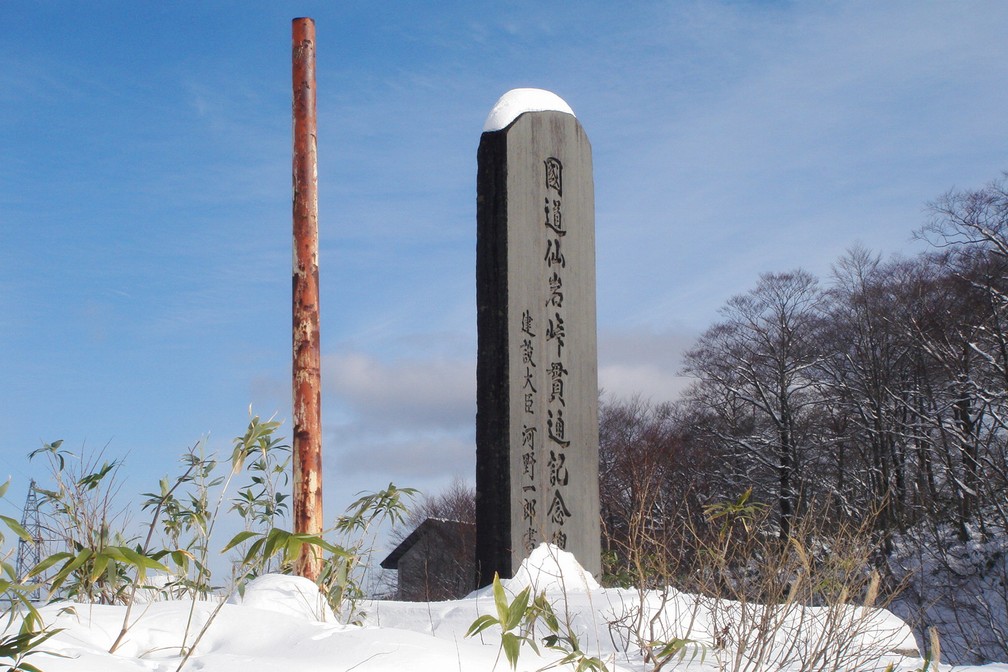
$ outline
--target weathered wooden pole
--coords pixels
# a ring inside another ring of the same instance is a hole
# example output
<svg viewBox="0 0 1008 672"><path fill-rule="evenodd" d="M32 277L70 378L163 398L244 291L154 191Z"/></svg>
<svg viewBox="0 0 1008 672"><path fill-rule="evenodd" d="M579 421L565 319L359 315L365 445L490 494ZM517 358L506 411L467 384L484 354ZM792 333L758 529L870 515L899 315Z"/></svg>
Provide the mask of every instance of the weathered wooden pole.
<svg viewBox="0 0 1008 672"><path fill-rule="evenodd" d="M321 464L320 355L319 313L316 85L315 68L315 24L311 18L295 18L292 23L293 145L293 365L292 369L293 405L293 526L296 533L321 534L323 527ZM297 573L315 581L321 572L321 556L316 547L306 545L298 562Z"/></svg>

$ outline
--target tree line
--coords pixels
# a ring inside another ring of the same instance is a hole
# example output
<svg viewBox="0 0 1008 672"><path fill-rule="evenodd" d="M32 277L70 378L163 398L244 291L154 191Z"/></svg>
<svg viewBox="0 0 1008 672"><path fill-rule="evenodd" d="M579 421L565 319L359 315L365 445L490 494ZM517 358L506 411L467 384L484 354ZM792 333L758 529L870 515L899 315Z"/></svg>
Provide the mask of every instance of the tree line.
<svg viewBox="0 0 1008 672"><path fill-rule="evenodd" d="M675 403L654 405L640 399L603 401L600 419L603 524L609 549L624 548L633 515L650 517L652 528L694 529L704 507L746 493L772 511L770 532L787 541L797 521L814 514L825 528L871 519L880 559L893 557L901 540L931 529L931 543L949 544L938 532L950 532L954 543L980 542L1008 531L1008 192L1004 177L977 190L952 190L929 205L927 221L915 234L927 243L924 253L886 258L860 246L847 250L824 279L802 270L762 274L754 288L727 301L718 318L684 355L683 372L696 380Z"/></svg>

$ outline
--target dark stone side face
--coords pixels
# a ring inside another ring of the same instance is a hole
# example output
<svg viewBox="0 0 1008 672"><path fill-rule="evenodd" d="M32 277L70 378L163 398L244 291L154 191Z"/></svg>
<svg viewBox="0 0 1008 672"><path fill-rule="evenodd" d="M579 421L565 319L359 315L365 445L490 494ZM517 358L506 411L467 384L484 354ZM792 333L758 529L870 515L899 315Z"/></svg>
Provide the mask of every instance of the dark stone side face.
<svg viewBox="0 0 1008 672"><path fill-rule="evenodd" d="M491 582L494 572L509 578L534 547L545 540L571 552L589 572L600 573L596 314L595 297L594 208L591 148L583 129L573 116L562 112L527 112L502 131L483 133L478 153L477 204L477 310L478 330L477 397L477 563L480 586Z"/></svg>

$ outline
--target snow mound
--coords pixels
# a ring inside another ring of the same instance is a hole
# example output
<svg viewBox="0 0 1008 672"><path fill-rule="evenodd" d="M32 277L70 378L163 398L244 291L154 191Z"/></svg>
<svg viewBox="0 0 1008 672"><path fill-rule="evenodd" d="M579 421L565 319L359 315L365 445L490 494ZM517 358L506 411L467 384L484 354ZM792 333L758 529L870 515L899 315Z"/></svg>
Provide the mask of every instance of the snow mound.
<svg viewBox="0 0 1008 672"><path fill-rule="evenodd" d="M295 616L311 621L335 622L335 617L328 603L314 582L303 577L277 574L269 574L255 578L245 588L243 596L235 595L228 600L233 604Z"/></svg>
<svg viewBox="0 0 1008 672"><path fill-rule="evenodd" d="M488 116L483 127L483 132L490 132L502 130L512 123L517 117L526 112L543 111L559 111L575 116L573 110L564 100L554 93L546 90L534 88L517 88L509 91L498 99Z"/></svg>
<svg viewBox="0 0 1008 672"><path fill-rule="evenodd" d="M544 591L550 593L587 593L601 588L591 573L582 568L573 555L553 545L544 542L534 549L530 556L523 561L513 578L501 580L502 585L509 593L516 594L528 587L534 595ZM485 597L492 596L492 586L487 586L470 595L470 597Z"/></svg>

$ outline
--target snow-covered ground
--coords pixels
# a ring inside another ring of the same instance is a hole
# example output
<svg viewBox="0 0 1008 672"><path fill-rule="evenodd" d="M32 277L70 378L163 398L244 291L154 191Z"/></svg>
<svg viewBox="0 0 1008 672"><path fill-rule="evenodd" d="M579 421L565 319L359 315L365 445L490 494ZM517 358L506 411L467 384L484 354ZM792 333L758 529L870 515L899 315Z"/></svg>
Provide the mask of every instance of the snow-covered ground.
<svg viewBox="0 0 1008 672"><path fill-rule="evenodd" d="M936 627L941 636L943 657L965 663L1004 659L1008 634L1008 534L1001 526L988 524L984 530L971 526L969 540L963 541L952 526L922 526L895 538L895 551L888 560L894 579L903 581L905 586L891 606L892 610L916 624L918 637L923 637L928 626ZM998 520L994 515L987 519Z"/></svg>
<svg viewBox="0 0 1008 672"><path fill-rule="evenodd" d="M497 614L492 588L482 589L461 600L432 603L374 601L363 604L366 614L361 625L338 624L311 582L297 577L269 575L250 583L242 597L234 597L217 612L184 669L208 672L379 670L420 672L509 670L509 664L500 652L500 627L493 626L473 638L464 637L477 616ZM634 590L602 588L565 552L543 545L524 563L514 579L502 582L510 601L525 587L544 592L559 618L564 634L568 624L586 653L600 657L610 670L650 670L632 639L634 617L642 613L660 625L657 638L687 637L696 643L686 647L686 656L663 667L691 672L736 668L735 640L721 624L746 621L742 605L709 602L681 593L645 593L643 613L639 594ZM107 651L120 630L125 608L118 606L50 604L41 610L46 623L63 630L43 644L44 653L33 655L27 661L45 671L169 672L177 668L191 601L160 601L136 606L125 641L113 655ZM897 670L917 670L924 664L913 652L917 648L909 629L902 621L885 610L869 611L853 608L799 610L789 614L774 629L762 666L741 669L792 670L819 669L799 658L828 640L829 623L858 624L845 644L871 653L870 658L847 669L883 669L891 661ZM540 670L563 658L563 653L540 648L540 656L526 646L521 649L518 670ZM207 623L218 605L213 602L196 603L188 642ZM1008 672L1008 665L950 668L966 671Z"/></svg>

